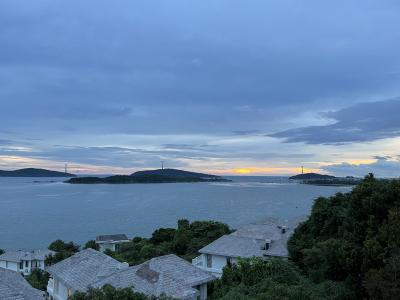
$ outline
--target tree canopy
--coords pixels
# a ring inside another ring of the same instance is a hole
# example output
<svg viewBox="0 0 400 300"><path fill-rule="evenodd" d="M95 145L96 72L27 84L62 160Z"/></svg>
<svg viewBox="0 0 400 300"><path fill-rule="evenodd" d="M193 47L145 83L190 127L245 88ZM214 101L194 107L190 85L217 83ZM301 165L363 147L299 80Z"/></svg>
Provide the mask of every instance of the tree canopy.
<svg viewBox="0 0 400 300"><path fill-rule="evenodd" d="M56 240L49 245L48 249L56 252L56 254L47 256L45 261L46 265L51 265L56 263L71 256L75 253L79 251L80 246L75 244L71 241L72 242L67 243L61 240Z"/></svg>
<svg viewBox="0 0 400 300"><path fill-rule="evenodd" d="M378 180L371 174L366 176L362 183L354 188L352 192L344 194L340 193L330 198L318 198L313 206L311 215L308 220L298 226L288 245L289 251L292 259L305 273L312 280L318 284L330 280L345 283L348 289L355 291L358 299L368 298L373 299L399 299L400 291L400 224L400 180Z"/></svg>
<svg viewBox="0 0 400 300"><path fill-rule="evenodd" d="M315 300L352 299L353 294L346 289L344 284L331 281L327 281L317 284L305 277L293 263L278 259L273 259L265 261L260 258L240 260L238 264L230 267L225 267L222 278L211 285L210 290L210 299L227 300L256 300L260 299L279 300L292 299Z"/></svg>
<svg viewBox="0 0 400 300"><path fill-rule="evenodd" d="M154 297L143 295L145 294L135 292L132 288L117 289L109 285L104 285L101 289L97 289L91 288L86 292L77 292L70 296L68 300L171 300L173 299L164 296L158 297Z"/></svg>
<svg viewBox="0 0 400 300"><path fill-rule="evenodd" d="M232 232L228 225L219 222L211 221L197 221L190 223L187 219L178 220L178 228L162 228L155 230L150 238L135 237L130 242L122 244L120 248L116 252L106 251L106 253L123 262L127 262L131 265L139 264L154 257L173 253L180 256L185 259L190 260L196 256L199 249L205 246L223 235Z"/></svg>
<svg viewBox="0 0 400 300"><path fill-rule="evenodd" d="M40 290L45 291L47 287L48 281L50 276L47 272L40 269L33 269L30 275L29 275L25 277L26 279L31 285L33 287Z"/></svg>

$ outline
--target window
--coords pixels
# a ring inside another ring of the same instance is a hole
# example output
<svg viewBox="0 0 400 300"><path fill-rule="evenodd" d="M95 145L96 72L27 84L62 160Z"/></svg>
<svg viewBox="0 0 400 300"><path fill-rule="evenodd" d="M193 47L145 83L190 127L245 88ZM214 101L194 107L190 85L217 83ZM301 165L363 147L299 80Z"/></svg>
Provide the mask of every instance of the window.
<svg viewBox="0 0 400 300"><path fill-rule="evenodd" d="M19 264L19 268L22 269L23 269L23 262L20 262Z"/></svg>
<svg viewBox="0 0 400 300"><path fill-rule="evenodd" d="M232 258L230 257L226 257L226 263L228 267L231 267L232 265Z"/></svg>
<svg viewBox="0 0 400 300"><path fill-rule="evenodd" d="M28 268L29 266L29 261L25 261L25 267Z"/></svg>
<svg viewBox="0 0 400 300"><path fill-rule="evenodd" d="M212 256L210 254L206 254L206 258L207 268L211 268L212 266Z"/></svg>

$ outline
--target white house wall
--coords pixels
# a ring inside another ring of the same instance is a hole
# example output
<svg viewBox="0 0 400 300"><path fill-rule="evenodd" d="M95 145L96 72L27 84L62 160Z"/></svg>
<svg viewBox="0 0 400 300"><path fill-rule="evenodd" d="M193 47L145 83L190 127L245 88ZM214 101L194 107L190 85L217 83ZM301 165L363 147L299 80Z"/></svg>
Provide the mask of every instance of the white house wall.
<svg viewBox="0 0 400 300"><path fill-rule="evenodd" d="M0 268L2 268L14 271L19 271L19 264L15 262L12 262L0 261Z"/></svg>
<svg viewBox="0 0 400 300"><path fill-rule="evenodd" d="M212 256L212 269L214 269L221 270L222 273L222 270L226 265L227 263L227 260L225 256L213 255Z"/></svg>

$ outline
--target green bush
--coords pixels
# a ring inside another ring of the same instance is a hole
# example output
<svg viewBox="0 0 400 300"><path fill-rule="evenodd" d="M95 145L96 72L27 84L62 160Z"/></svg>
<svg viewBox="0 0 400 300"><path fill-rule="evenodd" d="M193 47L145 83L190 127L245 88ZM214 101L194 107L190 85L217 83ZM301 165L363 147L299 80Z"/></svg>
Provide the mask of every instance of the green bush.
<svg viewBox="0 0 400 300"><path fill-rule="evenodd" d="M27 281L31 284L31 286L37 289L44 291L46 291L48 282L50 275L46 272L42 270L38 269L33 269L35 270L32 270L31 274L25 277Z"/></svg>

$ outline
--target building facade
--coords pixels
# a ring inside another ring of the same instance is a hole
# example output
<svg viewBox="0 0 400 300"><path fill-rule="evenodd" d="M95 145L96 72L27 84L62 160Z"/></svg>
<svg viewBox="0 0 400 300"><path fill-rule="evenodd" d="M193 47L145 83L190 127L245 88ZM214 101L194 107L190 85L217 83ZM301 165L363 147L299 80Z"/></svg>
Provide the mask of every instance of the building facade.
<svg viewBox="0 0 400 300"><path fill-rule="evenodd" d="M252 224L241 228L229 235L225 235L199 250L200 255L191 261L193 265L203 270L211 272L215 277L221 277L225 266L237 263L239 258L245 258L258 257L263 259L267 259L271 257L288 258L287 241L292 232L289 230L288 226L279 225L269 222L268 223Z"/></svg>
<svg viewBox="0 0 400 300"><path fill-rule="evenodd" d="M31 274L32 270L37 269L45 270L45 261L47 256L56 253L47 249L42 250L24 251L18 250L20 251L8 251L0 256L0 268L2 268L22 273L23 275L27 275Z"/></svg>
<svg viewBox="0 0 400 300"><path fill-rule="evenodd" d="M110 250L114 252L118 250L121 244L126 243L130 241L126 235L124 234L116 234L112 235L101 235L96 237L96 243L99 247L99 251L104 252L107 250Z"/></svg>

